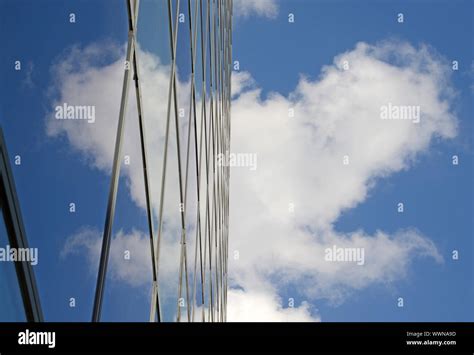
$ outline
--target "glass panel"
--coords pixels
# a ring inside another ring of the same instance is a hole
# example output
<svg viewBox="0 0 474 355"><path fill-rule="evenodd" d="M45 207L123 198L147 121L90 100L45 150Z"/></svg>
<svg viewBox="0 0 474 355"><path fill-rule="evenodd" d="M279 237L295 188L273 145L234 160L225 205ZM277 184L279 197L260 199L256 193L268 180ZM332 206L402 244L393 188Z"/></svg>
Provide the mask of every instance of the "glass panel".
<svg viewBox="0 0 474 355"><path fill-rule="evenodd" d="M26 317L22 298L14 262L8 260L8 254L10 245L5 223L3 209L1 210L0 227L0 321L4 322L17 321L26 321Z"/></svg>

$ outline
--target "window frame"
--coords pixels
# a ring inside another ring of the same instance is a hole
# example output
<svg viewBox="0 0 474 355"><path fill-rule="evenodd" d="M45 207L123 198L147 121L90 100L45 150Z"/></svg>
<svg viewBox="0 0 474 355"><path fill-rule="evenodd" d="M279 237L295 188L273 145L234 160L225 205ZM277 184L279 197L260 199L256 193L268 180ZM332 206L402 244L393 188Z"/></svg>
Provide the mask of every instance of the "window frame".
<svg viewBox="0 0 474 355"><path fill-rule="evenodd" d="M4 138L2 129L0 126L0 203L7 232L9 242L12 248L28 248L27 240L19 203L14 182L13 175L9 161L9 157ZM43 316L40 301L33 269L30 263L26 261L16 262L14 263L22 297L27 322L43 322Z"/></svg>

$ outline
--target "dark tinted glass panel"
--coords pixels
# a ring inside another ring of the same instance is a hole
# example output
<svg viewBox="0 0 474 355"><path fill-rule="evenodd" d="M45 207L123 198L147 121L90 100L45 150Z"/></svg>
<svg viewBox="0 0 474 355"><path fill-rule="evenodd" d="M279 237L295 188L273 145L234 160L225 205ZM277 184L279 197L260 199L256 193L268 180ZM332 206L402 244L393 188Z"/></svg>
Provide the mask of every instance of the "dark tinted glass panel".
<svg viewBox="0 0 474 355"><path fill-rule="evenodd" d="M26 317L16 271L15 268L15 263L8 260L8 248L10 247L8 235L2 210L0 214L0 321L6 322L11 321L26 321Z"/></svg>

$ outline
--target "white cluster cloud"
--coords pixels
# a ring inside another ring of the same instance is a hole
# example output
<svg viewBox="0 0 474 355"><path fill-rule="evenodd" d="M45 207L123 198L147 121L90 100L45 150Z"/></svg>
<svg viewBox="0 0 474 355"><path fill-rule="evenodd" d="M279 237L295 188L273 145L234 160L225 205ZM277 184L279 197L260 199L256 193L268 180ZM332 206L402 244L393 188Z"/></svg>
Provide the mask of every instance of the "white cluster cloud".
<svg viewBox="0 0 474 355"><path fill-rule="evenodd" d="M227 321L232 322L239 322L243 321L252 322L257 322L261 321L270 322L313 322L320 321L320 318L311 314L311 308L308 302L304 302L299 306L287 306L286 308L282 306L283 301L274 294L268 292L250 291L247 292L239 289L229 289L228 302L230 306L228 310Z"/></svg>
<svg viewBox="0 0 474 355"><path fill-rule="evenodd" d="M238 168L232 169L231 186L230 274L232 287L229 292L229 320L318 321L317 311L304 302L325 298L335 302L343 302L347 295L375 283L390 283L404 278L414 257L427 257L441 263L443 258L433 243L414 228L402 229L393 234L382 231L369 235L362 230L345 233L335 230L334 224L343 212L362 203L379 180L411 167L419 155L425 153L434 139L448 139L456 136L456 119L450 111L449 69L440 57L424 46L417 48L403 42L389 41L375 45L360 43L353 49L336 57L333 64L323 68L319 79L302 78L294 92L287 96L271 93L264 97L249 73L238 73L233 76L232 131L232 152L252 152L258 155L258 169L254 171ZM109 173L111 166L123 70L122 57L103 65L94 65L101 51L93 45L63 58L55 71L57 96L55 102L74 102L96 104L96 123L55 121L50 114L47 119L48 134L53 137L65 135L73 148L83 153L92 166ZM153 157L152 194L156 208L160 177L169 69L151 54L140 52L144 105L149 146ZM143 183L134 102L130 100L123 153L129 152L135 165L124 171L133 200L144 209ZM335 245L346 248L365 248L365 264L360 266L347 262L329 262L324 260L324 250ZM389 103L396 105L420 105L421 121L380 119L380 107ZM167 259L170 273L177 262L177 250L178 209L175 216L166 216L165 243L173 251ZM149 249L147 238L134 231L128 236L118 233L112 243L124 244L139 253ZM116 262L115 275L118 279L141 284L142 266L121 270L122 262ZM66 251L73 245L85 246L91 260L97 258L96 243L76 235L66 243ZM176 175L166 179L174 193L168 193L168 206L177 205ZM300 307L285 307L286 301L281 298L281 289L290 290ZM149 257L142 257L143 269L149 269ZM185 102L187 83L180 83L184 95L180 102ZM74 58L81 58L81 63L73 66ZM115 48L116 52L123 56L123 48ZM122 257L122 246L115 251Z"/></svg>
<svg viewBox="0 0 474 355"><path fill-rule="evenodd" d="M252 16L252 15L265 17L270 18L275 18L278 14L278 10L279 8L276 0L233 0L233 7L234 15L238 17L244 17L244 18Z"/></svg>
<svg viewBox="0 0 474 355"><path fill-rule="evenodd" d="M332 227L343 211L356 207L366 199L370 190L379 179L408 168L416 161L417 155L426 152L433 138L453 138L456 133L456 118L449 112L449 99L452 94L448 84L449 68L425 46L417 49L405 43L387 42L374 46L359 42L354 49L335 57L333 65L324 68L318 81L302 78L296 89L288 98L273 92L263 99L259 88L234 93L237 97L233 102L233 150L258 153L259 167L255 173L235 169L232 173L231 196L236 207L231 209L231 250L239 250L240 258L231 262L234 278L239 285L254 285L271 276L296 287L299 292L309 297L324 297L340 302L349 291L365 287L374 282L391 282L404 276L411 261L416 255L428 255L440 262L442 258L433 243L413 229L401 230L393 236L380 230L372 236L361 231L341 234ZM364 266L357 267L350 263L333 263L324 261L324 250L334 245L349 248L365 248L366 261ZM418 124L408 120L381 120L380 107L390 102L395 105L420 105L422 118ZM349 165L344 165L344 157L349 158ZM289 211L289 204L294 205L294 213Z"/></svg>

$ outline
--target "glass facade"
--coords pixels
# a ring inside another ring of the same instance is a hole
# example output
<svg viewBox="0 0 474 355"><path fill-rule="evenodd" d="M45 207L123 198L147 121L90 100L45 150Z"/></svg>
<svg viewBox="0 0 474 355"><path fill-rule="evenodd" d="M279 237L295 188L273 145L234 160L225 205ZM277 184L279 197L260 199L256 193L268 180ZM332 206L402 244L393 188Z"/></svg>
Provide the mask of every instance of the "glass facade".
<svg viewBox="0 0 474 355"><path fill-rule="evenodd" d="M125 62L131 64L124 69L121 98L105 224L103 235L92 321L100 321L102 309L112 298L104 302L110 250L113 246L113 229L120 211L117 203L121 168L120 160L124 150L132 149L127 144L127 126L131 127L134 145L140 148L141 164L134 173L143 170L144 204L146 208L151 274L150 321L189 321L210 322L225 321L227 313L227 278L230 168L226 161L230 148L231 109L232 1L226 0L151 1L141 2L129 0L127 4L129 34ZM165 265L166 273L160 271Z"/></svg>

